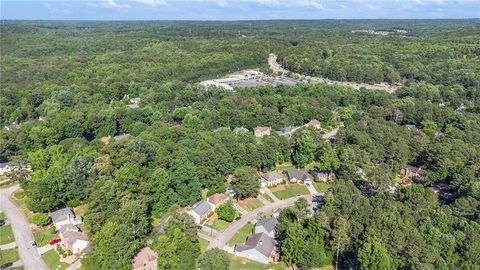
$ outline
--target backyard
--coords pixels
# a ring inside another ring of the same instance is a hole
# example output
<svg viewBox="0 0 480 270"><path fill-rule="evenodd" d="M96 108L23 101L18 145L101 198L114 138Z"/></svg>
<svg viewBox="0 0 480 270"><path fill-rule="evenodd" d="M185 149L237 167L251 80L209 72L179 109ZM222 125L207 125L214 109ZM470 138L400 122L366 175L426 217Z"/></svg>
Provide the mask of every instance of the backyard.
<svg viewBox="0 0 480 270"><path fill-rule="evenodd" d="M230 256L231 265L230 263L230 270L283 270L287 268L287 266L283 263L278 263L274 264L272 263L268 264L268 265L253 261L243 258L232 255L228 255Z"/></svg>
<svg viewBox="0 0 480 270"><path fill-rule="evenodd" d="M313 182L313 185L318 192L327 192L330 186L328 183L322 182Z"/></svg>
<svg viewBox="0 0 480 270"><path fill-rule="evenodd" d="M293 197L297 195L305 195L309 194L309 192L307 188L302 184L282 184L284 185L279 185L275 187L271 188L271 190L276 197L281 200L286 199Z"/></svg>
<svg viewBox="0 0 480 270"><path fill-rule="evenodd" d="M263 203L257 199L255 198L246 198L246 199L238 201L238 204L243 208L248 211L251 211L255 209L259 208L263 206Z"/></svg>
<svg viewBox="0 0 480 270"><path fill-rule="evenodd" d="M202 238L199 238L199 241L201 252L204 252L207 248L209 244L209 241L206 240Z"/></svg>
<svg viewBox="0 0 480 270"><path fill-rule="evenodd" d="M44 261L48 266L51 269L55 269L62 270L67 268L68 266L68 264L63 262L60 262L60 258L56 251L53 249L52 249L41 255L41 256Z"/></svg>
<svg viewBox="0 0 480 270"><path fill-rule="evenodd" d="M0 227L0 245L7 244L15 241L12 230L11 225L5 225Z"/></svg>
<svg viewBox="0 0 480 270"><path fill-rule="evenodd" d="M228 243L229 246L233 246L236 244L240 243L244 243L248 235L252 234L253 232L254 225L250 224L252 223L248 223L239 230L236 233L230 240Z"/></svg>
<svg viewBox="0 0 480 270"><path fill-rule="evenodd" d="M13 249L0 250L0 265L2 265L9 262L13 263L19 260L19 256L16 248L11 248Z"/></svg>

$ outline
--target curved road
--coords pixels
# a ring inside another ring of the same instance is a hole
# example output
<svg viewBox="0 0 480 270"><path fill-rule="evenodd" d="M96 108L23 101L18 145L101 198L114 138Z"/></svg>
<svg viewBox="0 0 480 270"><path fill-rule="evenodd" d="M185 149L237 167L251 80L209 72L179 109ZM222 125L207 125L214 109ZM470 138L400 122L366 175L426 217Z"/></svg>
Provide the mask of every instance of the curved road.
<svg viewBox="0 0 480 270"><path fill-rule="evenodd" d="M244 226L250 221L256 218L260 212L266 212L275 211L276 209L285 207L293 205L295 201L300 198L304 198L311 203L314 196L321 196L325 194L319 193L317 194L312 194L300 196L293 197L285 200L278 201L254 210L248 213L243 215L240 219L234 222L227 228L217 236L209 243L208 249L216 248L217 247L221 249L223 248L238 230Z"/></svg>
<svg viewBox="0 0 480 270"><path fill-rule="evenodd" d="M34 241L30 225L26 218L21 211L10 199L12 193L19 189L19 185L18 184L8 188L0 190L0 208L7 217L11 224L14 235L18 248L20 259L22 261L24 269L29 270L47 270L49 269L43 261L36 248L30 247L30 241Z"/></svg>

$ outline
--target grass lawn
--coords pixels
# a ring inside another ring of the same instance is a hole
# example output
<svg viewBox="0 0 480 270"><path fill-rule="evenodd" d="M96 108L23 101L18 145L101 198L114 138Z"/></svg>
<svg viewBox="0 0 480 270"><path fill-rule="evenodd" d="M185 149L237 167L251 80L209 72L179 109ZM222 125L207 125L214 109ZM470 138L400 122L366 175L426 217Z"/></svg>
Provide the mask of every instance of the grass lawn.
<svg viewBox="0 0 480 270"><path fill-rule="evenodd" d="M272 203L275 201L266 193L265 193L261 195L263 196L261 197L263 197L268 201Z"/></svg>
<svg viewBox="0 0 480 270"><path fill-rule="evenodd" d="M274 169L277 171L283 172L283 171L295 169L295 167L289 162L285 162L287 163L284 163L276 165Z"/></svg>
<svg viewBox="0 0 480 270"><path fill-rule="evenodd" d="M54 249L52 249L41 255L42 258L49 268L53 270L58 269L65 269L69 266L68 265L67 263L60 262L60 258L59 256Z"/></svg>
<svg viewBox="0 0 480 270"><path fill-rule="evenodd" d="M233 246L238 243L244 243L248 235L252 234L253 232L254 225L247 223L246 225L236 232L236 234L232 237L228 243L229 246Z"/></svg>
<svg viewBox="0 0 480 270"><path fill-rule="evenodd" d="M271 190L276 197L281 200L286 199L293 197L297 195L304 195L309 194L307 187L302 184L283 184L285 185L280 185L271 189Z"/></svg>
<svg viewBox="0 0 480 270"><path fill-rule="evenodd" d="M12 198L14 202L22 211L29 221L29 223L32 223L31 220L34 213L32 211L28 210L26 203L25 191L21 189L13 193L13 194Z"/></svg>
<svg viewBox="0 0 480 270"><path fill-rule="evenodd" d="M271 264L266 265L261 263L256 262L229 254L230 258L231 265L230 266L230 270L280 270L284 270L287 268L285 264L281 263Z"/></svg>
<svg viewBox="0 0 480 270"><path fill-rule="evenodd" d="M208 246L209 245L209 241L206 240L202 238L199 238L199 241L201 252L204 252Z"/></svg>
<svg viewBox="0 0 480 270"><path fill-rule="evenodd" d="M331 186L327 183L323 182L313 182L313 184L315 188L318 192L327 192L329 187Z"/></svg>
<svg viewBox="0 0 480 270"><path fill-rule="evenodd" d="M220 231L222 231L228 227L231 223L218 219L215 219L210 227L211 227L215 230Z"/></svg>
<svg viewBox="0 0 480 270"><path fill-rule="evenodd" d="M52 226L48 226L50 227L40 228L38 228L33 230L33 234L35 241L39 247L43 246L47 244L52 240L56 238L56 234L51 232L53 231Z"/></svg>
<svg viewBox="0 0 480 270"><path fill-rule="evenodd" d="M0 245L7 244L15 241L11 225L5 225L0 227Z"/></svg>
<svg viewBox="0 0 480 270"><path fill-rule="evenodd" d="M263 206L263 203L257 199L255 198L249 198L242 200L238 201L238 204L243 208L248 211L251 211L255 209L259 208Z"/></svg>
<svg viewBox="0 0 480 270"><path fill-rule="evenodd" d="M6 218L5 214L2 212L0 212L0 219L5 220Z"/></svg>
<svg viewBox="0 0 480 270"><path fill-rule="evenodd" d="M0 265L2 265L9 262L13 263L19 260L19 256L16 248L14 248L12 249L0 250Z"/></svg>

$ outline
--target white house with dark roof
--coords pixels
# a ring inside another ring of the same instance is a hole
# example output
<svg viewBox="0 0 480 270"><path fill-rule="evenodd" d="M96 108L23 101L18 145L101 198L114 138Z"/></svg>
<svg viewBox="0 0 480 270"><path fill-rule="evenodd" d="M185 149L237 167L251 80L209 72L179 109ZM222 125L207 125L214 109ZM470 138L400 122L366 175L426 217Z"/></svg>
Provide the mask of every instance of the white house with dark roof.
<svg viewBox="0 0 480 270"><path fill-rule="evenodd" d="M280 184L285 180L283 175L275 171L271 171L273 172L262 173L261 176L260 180L262 188L263 187L269 187L274 186Z"/></svg>
<svg viewBox="0 0 480 270"><path fill-rule="evenodd" d="M58 231L59 231L59 235L62 244L66 250L70 251L75 254L83 253L89 246L88 236L84 233L80 231L77 227L71 224L67 224L60 227Z"/></svg>
<svg viewBox="0 0 480 270"><path fill-rule="evenodd" d="M292 170L286 171L286 174L290 182L295 183L300 182L298 183L310 182L311 180L310 176L307 171L308 170L303 169L295 169L297 170Z"/></svg>
<svg viewBox="0 0 480 270"><path fill-rule="evenodd" d="M271 218L265 218L261 219L256 223L255 228L255 233L263 233L267 234L270 238L275 238L276 229L278 224L278 220L274 217L269 217Z"/></svg>
<svg viewBox="0 0 480 270"><path fill-rule="evenodd" d="M74 226L82 224L82 220L81 216L76 216L72 210L71 208L64 208L55 211L50 214L51 219L57 231L64 225L74 225Z"/></svg>
<svg viewBox="0 0 480 270"><path fill-rule="evenodd" d="M234 248L234 254L237 256L242 257L262 263L267 264L272 261L276 251L275 244L276 246L276 241L266 234L264 233L255 233L257 234L250 235L245 243L246 244L236 244Z"/></svg>
<svg viewBox="0 0 480 270"><path fill-rule="evenodd" d="M214 208L213 205L208 202L204 200L196 203L187 211L188 214L192 216L197 224L202 224L208 217L212 212Z"/></svg>

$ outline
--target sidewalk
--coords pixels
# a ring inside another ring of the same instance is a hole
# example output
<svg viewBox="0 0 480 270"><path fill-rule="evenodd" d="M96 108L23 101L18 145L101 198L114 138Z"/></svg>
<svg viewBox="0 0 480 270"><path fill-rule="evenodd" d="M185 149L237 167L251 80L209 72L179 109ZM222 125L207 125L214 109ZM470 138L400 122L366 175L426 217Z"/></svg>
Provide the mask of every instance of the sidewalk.
<svg viewBox="0 0 480 270"><path fill-rule="evenodd" d="M17 246L15 241L7 244L1 245L0 246L0 250L3 250L15 248Z"/></svg>
<svg viewBox="0 0 480 270"><path fill-rule="evenodd" d="M278 202L280 201L273 193L269 188L264 188L264 190L263 188L264 192L274 200L274 202Z"/></svg>
<svg viewBox="0 0 480 270"><path fill-rule="evenodd" d="M40 247L37 248L38 252L41 254L43 254L50 250L55 248L57 246L55 245L51 245L47 244L47 245Z"/></svg>

